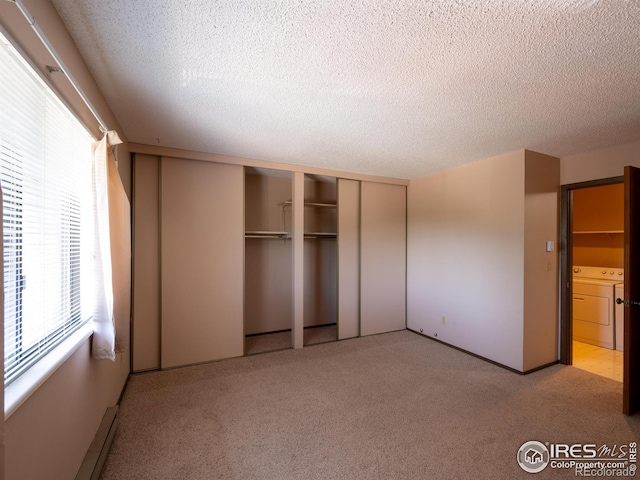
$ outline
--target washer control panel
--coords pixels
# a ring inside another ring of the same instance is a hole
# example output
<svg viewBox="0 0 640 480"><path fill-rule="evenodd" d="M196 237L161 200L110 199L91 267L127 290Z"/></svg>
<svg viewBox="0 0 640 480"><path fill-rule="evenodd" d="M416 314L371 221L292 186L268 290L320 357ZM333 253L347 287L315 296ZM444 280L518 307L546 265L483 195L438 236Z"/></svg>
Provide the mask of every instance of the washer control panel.
<svg viewBox="0 0 640 480"><path fill-rule="evenodd" d="M573 266L573 276L580 278L587 278L616 281L621 283L624 282L624 269L620 268L601 267L581 266Z"/></svg>

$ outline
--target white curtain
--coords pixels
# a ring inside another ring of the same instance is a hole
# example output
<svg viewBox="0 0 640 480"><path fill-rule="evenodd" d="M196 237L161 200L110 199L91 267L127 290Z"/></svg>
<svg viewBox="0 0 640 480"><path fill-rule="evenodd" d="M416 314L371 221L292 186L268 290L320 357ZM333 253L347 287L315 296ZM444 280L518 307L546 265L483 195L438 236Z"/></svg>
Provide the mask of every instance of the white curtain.
<svg viewBox="0 0 640 480"><path fill-rule="evenodd" d="M115 360L115 353L124 351L128 348L131 298L131 250L130 205L119 176L115 159L113 155L113 148L122 142L115 131L108 131L104 138L93 145L93 185L95 229L94 272L95 277L94 294L95 298L93 318L94 328L92 354L94 358Z"/></svg>

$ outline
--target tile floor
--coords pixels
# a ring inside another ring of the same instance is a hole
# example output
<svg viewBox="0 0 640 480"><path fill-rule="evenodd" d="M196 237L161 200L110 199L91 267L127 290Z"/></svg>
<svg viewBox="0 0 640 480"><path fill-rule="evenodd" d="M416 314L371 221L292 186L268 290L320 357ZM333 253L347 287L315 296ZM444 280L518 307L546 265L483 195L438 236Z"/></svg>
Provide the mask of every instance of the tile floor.
<svg viewBox="0 0 640 480"><path fill-rule="evenodd" d="M604 348L580 342L573 341L573 366L577 368L621 382L623 381L623 353L618 351Z"/></svg>

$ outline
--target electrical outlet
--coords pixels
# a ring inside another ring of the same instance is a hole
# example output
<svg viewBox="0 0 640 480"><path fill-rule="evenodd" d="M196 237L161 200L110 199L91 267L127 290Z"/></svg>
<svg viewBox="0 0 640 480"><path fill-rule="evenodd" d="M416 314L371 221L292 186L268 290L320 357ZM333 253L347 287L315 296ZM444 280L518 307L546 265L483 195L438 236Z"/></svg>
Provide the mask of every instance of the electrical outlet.
<svg viewBox="0 0 640 480"><path fill-rule="evenodd" d="M442 316L442 325L446 325L446 316Z"/></svg>

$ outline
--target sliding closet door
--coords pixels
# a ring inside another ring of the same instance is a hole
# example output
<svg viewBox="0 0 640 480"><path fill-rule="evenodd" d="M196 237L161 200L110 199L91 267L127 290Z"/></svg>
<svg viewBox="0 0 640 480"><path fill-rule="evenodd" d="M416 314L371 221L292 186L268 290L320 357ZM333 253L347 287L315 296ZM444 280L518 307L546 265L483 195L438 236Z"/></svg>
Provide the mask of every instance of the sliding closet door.
<svg viewBox="0 0 640 480"><path fill-rule="evenodd" d="M132 372L160 369L160 294L159 209L159 181L160 161L158 156L136 154L133 163L133 294L132 317Z"/></svg>
<svg viewBox="0 0 640 480"><path fill-rule="evenodd" d="M243 241L244 237L243 200L244 171L241 166L167 158L161 158L161 313L161 367L166 368L243 355Z"/></svg>
<svg viewBox="0 0 640 480"><path fill-rule="evenodd" d="M397 330L406 329L406 186L361 182L361 305L360 320L361 336Z"/></svg>
<svg viewBox="0 0 640 480"><path fill-rule="evenodd" d="M338 179L338 211L338 299L338 339L345 339L359 336L360 332L360 281L360 182L355 180Z"/></svg>

